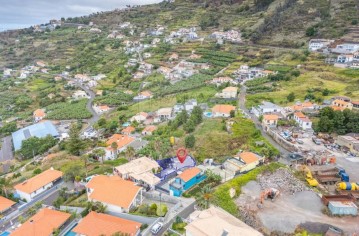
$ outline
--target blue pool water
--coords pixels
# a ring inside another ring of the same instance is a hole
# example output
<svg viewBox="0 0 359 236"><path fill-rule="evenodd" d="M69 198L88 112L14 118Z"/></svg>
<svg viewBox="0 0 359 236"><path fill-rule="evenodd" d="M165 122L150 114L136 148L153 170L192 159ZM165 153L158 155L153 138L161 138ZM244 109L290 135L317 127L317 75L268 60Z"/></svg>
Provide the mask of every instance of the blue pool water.
<svg viewBox="0 0 359 236"><path fill-rule="evenodd" d="M72 227L71 228L64 236L75 236L78 235L74 232L72 232L72 228L73 230L77 225L77 223Z"/></svg>
<svg viewBox="0 0 359 236"><path fill-rule="evenodd" d="M123 127L127 127L131 125L129 124L131 123L127 122L122 125Z"/></svg>
<svg viewBox="0 0 359 236"><path fill-rule="evenodd" d="M204 115L209 118L213 117L212 116L212 112L205 112Z"/></svg>
<svg viewBox="0 0 359 236"><path fill-rule="evenodd" d="M0 234L0 236L7 236L11 234L8 232L4 232Z"/></svg>
<svg viewBox="0 0 359 236"><path fill-rule="evenodd" d="M67 232L64 236L76 236L76 233L75 233L71 231Z"/></svg>

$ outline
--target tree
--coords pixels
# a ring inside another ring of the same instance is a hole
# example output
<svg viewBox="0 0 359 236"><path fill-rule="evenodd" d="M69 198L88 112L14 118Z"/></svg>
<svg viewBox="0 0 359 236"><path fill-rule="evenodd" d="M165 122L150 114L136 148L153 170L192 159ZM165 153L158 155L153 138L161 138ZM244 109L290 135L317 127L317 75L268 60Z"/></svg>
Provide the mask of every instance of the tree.
<svg viewBox="0 0 359 236"><path fill-rule="evenodd" d="M126 148L125 155L128 160L132 158L136 153L135 149L131 146L130 146Z"/></svg>
<svg viewBox="0 0 359 236"><path fill-rule="evenodd" d="M69 134L69 138L67 142L66 143L66 150L71 154L78 156L80 156L82 151L84 151L86 147L86 143L80 138L80 129L73 123L71 126Z"/></svg>
<svg viewBox="0 0 359 236"><path fill-rule="evenodd" d="M231 110L230 113L230 117L233 118L235 117L235 110Z"/></svg>
<svg viewBox="0 0 359 236"><path fill-rule="evenodd" d="M196 125L194 121L191 119L189 119L185 125L184 124L183 129L188 133L192 133L195 129Z"/></svg>
<svg viewBox="0 0 359 236"><path fill-rule="evenodd" d="M192 111L191 115L191 119L196 123L194 124L200 124L203 120L203 113L202 109L198 106L195 106Z"/></svg>
<svg viewBox="0 0 359 236"><path fill-rule="evenodd" d="M212 194L213 190L209 184L207 184L201 189L200 196L197 200L198 205L202 208L204 209L208 209L210 200L213 196Z"/></svg>
<svg viewBox="0 0 359 236"><path fill-rule="evenodd" d="M24 159L32 158L37 155L45 153L47 151L57 143L57 140L50 135L47 136L42 138L39 138L35 136L22 141L21 149L17 151L22 155Z"/></svg>
<svg viewBox="0 0 359 236"><path fill-rule="evenodd" d="M102 163L104 162L103 157L104 157L106 153L104 149L102 148L97 148L99 149L95 149L93 152L93 153L99 160L100 158ZM117 146L117 143L116 144Z"/></svg>
<svg viewBox="0 0 359 236"><path fill-rule="evenodd" d="M117 152L118 146L117 142L113 142L111 145L111 147L116 154Z"/></svg>
<svg viewBox="0 0 359 236"><path fill-rule="evenodd" d="M191 134L187 136L186 135L185 142L185 147L188 148L193 148L195 145L195 141L196 141L194 136L195 135Z"/></svg>
<svg viewBox="0 0 359 236"><path fill-rule="evenodd" d="M293 102L295 100L295 96L294 92L292 92L288 94L287 99L289 102Z"/></svg>
<svg viewBox="0 0 359 236"><path fill-rule="evenodd" d="M38 168L34 170L33 173L35 175L40 174L42 172L40 168Z"/></svg>
<svg viewBox="0 0 359 236"><path fill-rule="evenodd" d="M4 178L6 177L0 179L0 185L2 192L6 197L7 199L8 195L8 191L7 191L11 186L11 182L10 178Z"/></svg>

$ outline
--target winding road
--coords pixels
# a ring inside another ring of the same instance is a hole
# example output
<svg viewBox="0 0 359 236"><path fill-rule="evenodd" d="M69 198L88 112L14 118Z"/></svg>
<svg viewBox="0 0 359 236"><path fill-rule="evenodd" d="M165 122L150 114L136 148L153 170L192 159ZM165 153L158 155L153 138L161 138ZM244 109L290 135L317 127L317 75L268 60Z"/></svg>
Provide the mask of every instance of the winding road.
<svg viewBox="0 0 359 236"><path fill-rule="evenodd" d="M95 96L95 94L92 90L80 83L76 83L78 87L79 87L85 91L90 97L86 105L87 110L91 111L92 117L86 121L89 123L86 125L84 129L88 128L87 127L91 126L98 121L100 117L93 108L93 103Z"/></svg>

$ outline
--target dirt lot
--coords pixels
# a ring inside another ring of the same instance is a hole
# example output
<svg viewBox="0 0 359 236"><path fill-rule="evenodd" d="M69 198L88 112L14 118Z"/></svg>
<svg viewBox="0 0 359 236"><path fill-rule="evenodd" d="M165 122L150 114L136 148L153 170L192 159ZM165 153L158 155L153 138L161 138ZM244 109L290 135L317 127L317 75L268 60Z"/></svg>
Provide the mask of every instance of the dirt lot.
<svg viewBox="0 0 359 236"><path fill-rule="evenodd" d="M287 170L280 170L271 175L258 176L257 181L252 181L242 188L242 193L236 201L241 213L242 218L247 224L260 229L265 233L269 233L274 231L286 233L292 233L299 224L311 222L323 223L335 226L345 231L348 236L355 232L359 232L359 217L330 217L322 213L322 209L325 208L321 201L320 197L314 192L308 189L302 182L297 179ZM265 200L264 204L260 210L258 207L260 192L264 189L271 187L276 188L282 192L275 201Z"/></svg>

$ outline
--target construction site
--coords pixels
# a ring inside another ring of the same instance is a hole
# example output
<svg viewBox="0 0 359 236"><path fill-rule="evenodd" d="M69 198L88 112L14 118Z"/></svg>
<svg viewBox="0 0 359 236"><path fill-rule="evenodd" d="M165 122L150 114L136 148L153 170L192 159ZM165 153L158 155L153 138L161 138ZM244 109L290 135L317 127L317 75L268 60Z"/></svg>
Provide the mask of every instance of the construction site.
<svg viewBox="0 0 359 236"><path fill-rule="evenodd" d="M345 170L337 167L334 165L309 166L301 164L295 164L291 169L287 168L282 168L273 173L265 173L258 176L256 181L251 181L242 188L241 195L236 199L236 203L239 209L242 220L252 226L259 229L267 235L293 235L293 232L303 230L313 234L324 235L355 235L359 230L358 203L359 186L355 183L347 182L349 177Z"/></svg>

